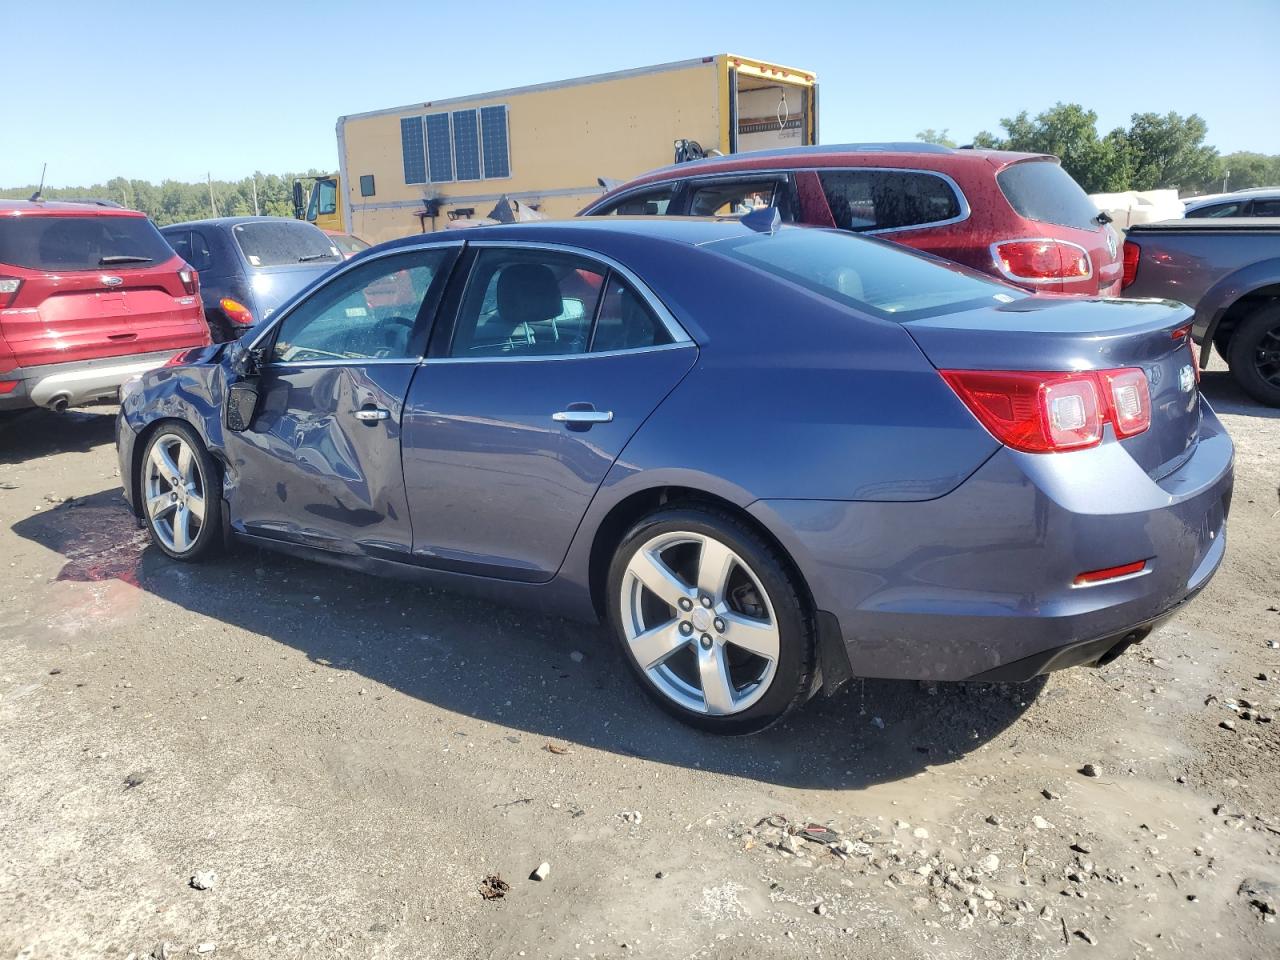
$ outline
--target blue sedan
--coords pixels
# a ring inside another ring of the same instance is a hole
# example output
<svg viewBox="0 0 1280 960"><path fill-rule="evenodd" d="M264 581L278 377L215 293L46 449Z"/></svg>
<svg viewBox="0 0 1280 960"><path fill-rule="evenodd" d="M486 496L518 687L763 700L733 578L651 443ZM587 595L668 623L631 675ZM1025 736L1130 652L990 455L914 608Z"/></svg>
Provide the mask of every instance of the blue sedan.
<svg viewBox="0 0 1280 960"><path fill-rule="evenodd" d="M822 690L832 691L851 677L1022 680L1063 667L1106 662L1140 640L1206 584L1222 560L1232 483L1232 443L1198 389L1188 336L1189 310L1176 303L1045 297L872 238L779 225L768 210L735 220L593 218L421 235L372 248L328 274L236 342L190 351L127 386L118 425L124 491L159 550L178 561L202 559L235 540L367 571L440 584L574 618L604 620L642 686L675 717L718 733L754 733Z"/></svg>

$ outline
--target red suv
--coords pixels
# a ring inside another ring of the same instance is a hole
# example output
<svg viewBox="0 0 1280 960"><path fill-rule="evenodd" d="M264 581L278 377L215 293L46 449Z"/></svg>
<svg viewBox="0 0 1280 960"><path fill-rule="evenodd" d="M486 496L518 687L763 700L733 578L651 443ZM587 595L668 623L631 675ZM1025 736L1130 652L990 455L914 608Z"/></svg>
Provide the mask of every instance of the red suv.
<svg viewBox="0 0 1280 960"><path fill-rule="evenodd" d="M876 235L1042 291L1118 296L1122 271L1117 235L1080 187L1052 156L987 150L959 149L915 143L889 143L800 147L750 152L689 162L656 170L613 189L579 215L736 215L760 206L776 206L784 220Z"/></svg>
<svg viewBox="0 0 1280 960"><path fill-rule="evenodd" d="M200 299L197 274L171 248L145 214L101 204L0 200L0 411L40 405L54 410L117 397L119 386L133 375L162 364L180 350L211 343Z"/></svg>

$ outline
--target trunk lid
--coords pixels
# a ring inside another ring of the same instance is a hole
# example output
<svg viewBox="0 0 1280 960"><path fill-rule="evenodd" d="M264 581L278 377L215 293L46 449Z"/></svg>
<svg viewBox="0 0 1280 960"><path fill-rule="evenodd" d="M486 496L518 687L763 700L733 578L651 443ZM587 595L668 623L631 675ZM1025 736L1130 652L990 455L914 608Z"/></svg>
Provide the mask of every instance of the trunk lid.
<svg viewBox="0 0 1280 960"><path fill-rule="evenodd" d="M1200 400L1188 335L1173 338L1172 333L1190 324L1192 310L1174 301L1099 300L1074 297L1039 296L1021 299L997 308L985 308L908 321L902 324L936 368L963 370L1070 371L1140 367L1146 374L1150 390L1151 427L1142 433L1118 442L1156 480L1176 470L1194 451L1200 428Z"/></svg>

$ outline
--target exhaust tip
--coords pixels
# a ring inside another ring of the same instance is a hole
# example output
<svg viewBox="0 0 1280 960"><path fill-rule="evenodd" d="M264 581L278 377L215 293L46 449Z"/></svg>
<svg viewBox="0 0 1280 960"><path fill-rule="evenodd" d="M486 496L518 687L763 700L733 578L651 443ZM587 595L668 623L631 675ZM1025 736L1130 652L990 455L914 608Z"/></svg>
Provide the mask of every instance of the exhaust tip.
<svg viewBox="0 0 1280 960"><path fill-rule="evenodd" d="M68 408L70 404L70 395L66 393L58 394L51 398L47 405L47 407L57 413L64 413Z"/></svg>

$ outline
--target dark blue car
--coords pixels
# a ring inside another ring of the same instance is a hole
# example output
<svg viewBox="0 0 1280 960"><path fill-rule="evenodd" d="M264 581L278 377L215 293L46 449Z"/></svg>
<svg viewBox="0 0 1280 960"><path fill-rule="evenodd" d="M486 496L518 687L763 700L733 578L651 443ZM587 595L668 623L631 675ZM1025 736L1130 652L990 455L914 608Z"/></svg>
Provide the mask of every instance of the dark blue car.
<svg viewBox="0 0 1280 960"><path fill-rule="evenodd" d="M278 217L226 217L174 224L161 228L161 233L177 253L197 271L206 316L214 343L237 339L257 322L270 318L283 303L344 258L334 241L311 223Z"/></svg>
<svg viewBox="0 0 1280 960"><path fill-rule="evenodd" d="M777 226L770 212L732 221L605 218L450 231L383 244L347 262L236 344L191 351L132 385L122 401L118 449L126 494L160 550L178 560L202 559L229 538L375 573L421 579L567 616L605 620L644 688L676 717L720 733L761 730L817 691L859 677L1016 680L1118 656L1202 588L1222 561L1232 482L1232 443L1197 387L1187 333L1189 310L1176 303L1045 297L881 241L834 231Z"/></svg>

